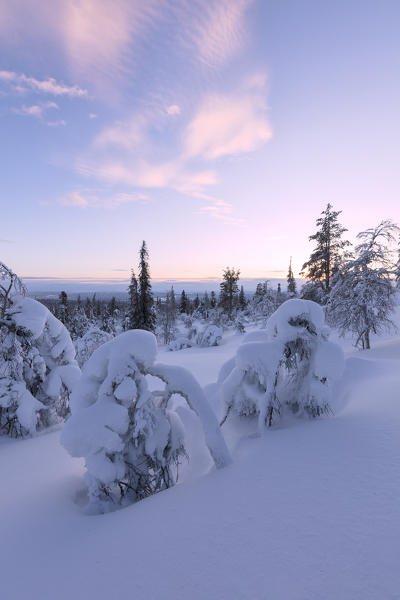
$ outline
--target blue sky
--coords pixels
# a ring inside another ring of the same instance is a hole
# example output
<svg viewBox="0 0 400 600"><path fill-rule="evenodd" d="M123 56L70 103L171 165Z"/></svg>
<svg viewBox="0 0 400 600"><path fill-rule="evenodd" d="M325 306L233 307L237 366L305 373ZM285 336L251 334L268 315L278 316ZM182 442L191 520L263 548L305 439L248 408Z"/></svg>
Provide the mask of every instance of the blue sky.
<svg viewBox="0 0 400 600"><path fill-rule="evenodd" d="M201 278L218 276L226 265L238 266L245 277L281 276L292 254L296 272L311 251L308 236L313 232L315 220L328 201L343 212L342 219L352 241L357 232L385 218L400 220L400 178L398 166L400 130L400 4L395 1L283 1L243 0L195 1L61 0L37 2L0 2L0 63L1 191L2 216L0 232L1 259L22 275L108 279L124 277L137 262L137 252L143 238L149 245L153 278Z"/></svg>

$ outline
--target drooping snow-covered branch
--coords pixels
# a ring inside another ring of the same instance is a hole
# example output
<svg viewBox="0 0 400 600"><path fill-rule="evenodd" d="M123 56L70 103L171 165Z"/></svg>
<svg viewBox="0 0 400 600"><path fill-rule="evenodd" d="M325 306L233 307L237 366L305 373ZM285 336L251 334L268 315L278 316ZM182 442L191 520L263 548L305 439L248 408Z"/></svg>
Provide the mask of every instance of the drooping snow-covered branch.
<svg viewBox="0 0 400 600"><path fill-rule="evenodd" d="M174 394L178 394L185 398L190 408L196 413L200 420L202 425L206 443L212 457L217 468L223 467L230 463L231 459L225 442L219 427L217 419L208 402L203 390L192 374L186 368L157 363L150 368L151 374L165 382L166 386L166 391L169 397Z"/></svg>

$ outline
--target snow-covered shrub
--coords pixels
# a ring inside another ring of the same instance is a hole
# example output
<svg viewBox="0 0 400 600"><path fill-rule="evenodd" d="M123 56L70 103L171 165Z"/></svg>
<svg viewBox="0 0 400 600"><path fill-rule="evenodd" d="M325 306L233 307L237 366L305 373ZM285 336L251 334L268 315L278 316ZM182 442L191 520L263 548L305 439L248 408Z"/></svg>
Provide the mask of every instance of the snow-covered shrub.
<svg viewBox="0 0 400 600"><path fill-rule="evenodd" d="M201 388L189 372L182 368L154 364L157 348L155 336L149 332L140 330L130 330L99 347L84 365L82 378L71 396L72 415L65 425L62 435L62 443L72 456L85 457L87 471L85 476L89 491L90 507L91 512L103 512L113 505L125 505L172 486L176 482L179 463L185 455L184 434L179 416L167 405L170 397L176 393L186 398L189 405L199 416L203 425L206 442L217 466L222 466L228 461L229 457L215 417L205 398ZM146 375L152 375L161 381L163 389L150 391Z"/></svg>
<svg viewBox="0 0 400 600"><path fill-rule="evenodd" d="M32 434L37 430L58 422L68 413L68 400L73 385L80 376L80 370L75 360L75 351L69 333L61 322L53 316L45 306L35 300L15 294L10 300L0 324L0 432L15 437Z"/></svg>
<svg viewBox="0 0 400 600"><path fill-rule="evenodd" d="M179 336L174 340L169 343L168 348L169 351L178 351L184 349L189 348L193 346L193 342L186 337L182 335L180 336Z"/></svg>
<svg viewBox="0 0 400 600"><path fill-rule="evenodd" d="M332 382L340 376L344 365L343 353L338 345L328 341L329 330L324 324L324 313L319 305L311 301L291 299L281 305L268 321L265 333L265 341L248 341L239 347L234 364L228 362L224 366L224 377L218 378L222 383L222 393L225 406L223 423L231 412L241 415L257 415L260 430L267 424L269 427L285 408L297 415L305 414L314 417L330 411L330 397Z"/></svg>
<svg viewBox="0 0 400 600"><path fill-rule="evenodd" d="M74 343L76 351L76 359L80 367L88 360L95 350L103 344L111 340L114 337L109 333L96 327L93 327L80 338L76 339Z"/></svg>
<svg viewBox="0 0 400 600"><path fill-rule="evenodd" d="M223 332L221 328L214 325L207 325L203 331L198 334L197 339L197 344L202 347L206 347L217 346L221 343Z"/></svg>
<svg viewBox="0 0 400 600"><path fill-rule="evenodd" d="M246 332L245 325L245 321L243 317L241 316L237 316L235 320L234 325L236 332L242 335L244 335Z"/></svg>

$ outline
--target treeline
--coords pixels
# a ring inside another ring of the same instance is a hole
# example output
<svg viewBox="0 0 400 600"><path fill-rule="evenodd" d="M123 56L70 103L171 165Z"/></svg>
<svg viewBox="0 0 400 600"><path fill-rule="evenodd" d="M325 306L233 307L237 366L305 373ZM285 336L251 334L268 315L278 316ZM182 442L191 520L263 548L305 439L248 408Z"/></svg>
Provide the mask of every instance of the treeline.
<svg viewBox="0 0 400 600"><path fill-rule="evenodd" d="M138 277L132 268L127 301L117 301L114 297L109 301L97 299L95 293L91 299L70 301L65 291L61 292L58 300L41 300L65 325L74 341L95 328L114 336L129 329L143 329L155 333L160 343L166 344L183 337L185 341L178 348L193 345L190 340L199 335L199 323L210 324L223 329L231 327L242 333L251 325L263 326L271 314L287 299L298 297L316 302L324 307L327 319L343 335L348 332L354 336L355 346L370 348L370 335L392 327L391 314L395 305L396 282L400 280L399 227L388 219L358 235L355 247L344 237L347 230L339 221L340 211L335 211L329 203L316 221L316 231L308 237L315 245L299 274L307 281L298 291L290 257L285 290L279 284L275 290L268 281L258 283L254 294L246 293L240 282L240 270L230 267L224 268L218 294L213 291L190 296L184 290L177 296L173 287L162 297L154 297L151 282L148 250L144 240L139 251Z"/></svg>

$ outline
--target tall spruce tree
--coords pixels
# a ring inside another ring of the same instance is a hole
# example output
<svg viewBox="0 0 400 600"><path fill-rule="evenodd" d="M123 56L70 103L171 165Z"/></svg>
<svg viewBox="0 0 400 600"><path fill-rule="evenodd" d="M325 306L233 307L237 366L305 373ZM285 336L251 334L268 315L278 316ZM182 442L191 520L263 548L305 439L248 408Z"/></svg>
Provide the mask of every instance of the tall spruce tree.
<svg viewBox="0 0 400 600"><path fill-rule="evenodd" d="M239 291L238 305L240 310L245 310L247 306L247 303L244 291L243 285L241 285L240 292Z"/></svg>
<svg viewBox="0 0 400 600"><path fill-rule="evenodd" d="M188 314L188 300L186 294L184 290L182 290L180 300L179 310L181 314Z"/></svg>
<svg viewBox="0 0 400 600"><path fill-rule="evenodd" d="M151 288L150 275L148 261L148 250L145 242L143 240L139 255L140 259L139 263L138 294L137 328L155 332L155 324L156 318L154 308L154 301Z"/></svg>
<svg viewBox="0 0 400 600"><path fill-rule="evenodd" d="M223 280L220 285L220 293L219 304L222 309L231 317L234 305L234 304L239 292L238 283L240 271L233 268L227 267L223 272Z"/></svg>
<svg viewBox="0 0 400 600"><path fill-rule="evenodd" d="M130 284L128 289L129 297L128 320L129 329L137 329L139 322L138 316L139 306L139 301L138 284L133 268L131 272L131 277Z"/></svg>
<svg viewBox="0 0 400 600"><path fill-rule="evenodd" d="M215 308L217 303L215 291L211 291L210 298L210 308L214 309Z"/></svg>
<svg viewBox="0 0 400 600"><path fill-rule="evenodd" d="M70 311L68 297L66 292L62 290L59 296L59 310L58 312L59 316L59 320L65 325L69 323L70 315Z"/></svg>
<svg viewBox="0 0 400 600"><path fill-rule="evenodd" d="M331 283L332 277L346 254L346 249L351 243L342 239L343 234L347 231L337 220L342 211L334 211L332 205L328 203L326 209L322 211L321 216L316 220L317 232L309 237L309 241L316 241L316 246L308 261L303 264L301 275L303 275L317 286L321 288L322 294L322 301L326 301L328 295L331 288Z"/></svg>
<svg viewBox="0 0 400 600"><path fill-rule="evenodd" d="M290 261L288 270L287 281L287 293L288 297L292 298L296 296L297 295L296 284L293 271L292 268L292 257L290 257Z"/></svg>

